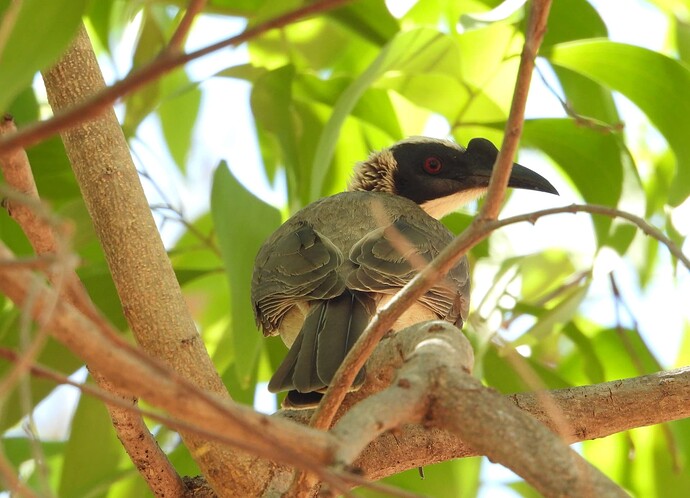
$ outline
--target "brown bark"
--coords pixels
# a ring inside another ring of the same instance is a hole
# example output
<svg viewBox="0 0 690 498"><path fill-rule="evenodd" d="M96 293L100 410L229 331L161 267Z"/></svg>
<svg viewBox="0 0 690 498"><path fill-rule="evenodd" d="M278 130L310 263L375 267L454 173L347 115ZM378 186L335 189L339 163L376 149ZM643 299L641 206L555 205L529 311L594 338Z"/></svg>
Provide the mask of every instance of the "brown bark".
<svg viewBox="0 0 690 498"><path fill-rule="evenodd" d="M104 321L89 298L70 263L72 256L68 246L67 230L60 230L62 226L49 223L45 218L48 210L42 208L29 161L25 151L13 149L0 155L0 163L5 181L23 196L19 202L9 199L7 205L8 211L21 227L37 255L51 254L57 256L47 272L52 283L62 291L64 298L97 323ZM187 491L184 484L148 429L139 413L109 404L107 408L118 438L134 464L146 481L155 496L162 497L182 496ZM113 386L99 371L97 365L89 370L101 388L133 406L137 405L137 399L124 394ZM15 367L16 376L26 370L44 343L40 339L30 350L22 352L22 359ZM0 136L15 132L14 121L8 116L0 125ZM9 375L3 383L12 381Z"/></svg>
<svg viewBox="0 0 690 498"><path fill-rule="evenodd" d="M161 360L205 391L227 398L227 393L201 341L185 302L158 232L129 152L128 146L114 112L111 108L99 117L63 132L62 138L97 234L100 240L127 319L138 343L152 356ZM87 33L82 27L73 45L59 62L44 75L49 101L56 114L104 90L105 84ZM225 488L223 476L236 471L244 473L236 458L236 465L227 466L231 456L228 451L192 434L182 433L182 437L192 453L198 456L198 462L209 480L220 494L232 492ZM247 458L243 463L251 465Z"/></svg>
<svg viewBox="0 0 690 498"><path fill-rule="evenodd" d="M89 362L99 364L106 375L120 387L167 411L193 431L195 426L202 437L209 441L223 441L262 456L246 474L230 473L223 476L228 486L240 490L254 486L251 492L241 496L258 496L266 489L281 493L289 487L291 471L287 465L275 465L273 459L320 474L319 480L328 480L328 471L318 470L336 464L335 454L347 455L346 461L358 452L357 448L348 448L350 442L326 433L256 413L249 409L200 391L196 387L162 366L149 360L140 352L111 333L106 334L67 303L60 302L44 324L60 340ZM565 438L569 443L625 430L641 424L654 424L690 416L690 368L677 371L598 385L550 392L551 402L544 405L544 395L529 393L512 395L513 402L520 407L532 411L552 426L565 418L572 429ZM457 435L432 426L447 423L434 417L441 412L431 410L422 424L406 425L394 433L370 434L375 439L352 464L370 479L377 479L406 469L459 457L478 454ZM385 339L369 363L367 382L362 390L347 397L344 413L359 401L386 386L405 362L399 341L411 341L409 333L401 332L394 337ZM45 285L38 284L30 271L18 266L0 267L0 291L21 306L31 297L36 305L29 310L36 319L46 318L44 306L55 300L55 293ZM430 383L427 392L439 402L456 394L441 383ZM291 412L282 416L306 423L310 412ZM10 259L12 255L0 245L0 259ZM439 367L433 362L424 361L432 372ZM354 413L349 416L355 430L358 423ZM380 431L403 421L399 419L390 424L381 426ZM551 408L555 403L560 412L556 418ZM487 424L482 430L494 430L493 424ZM364 422L362 427L377 427L370 422ZM421 392L417 387L409 392ZM412 420L419 415L409 415Z"/></svg>

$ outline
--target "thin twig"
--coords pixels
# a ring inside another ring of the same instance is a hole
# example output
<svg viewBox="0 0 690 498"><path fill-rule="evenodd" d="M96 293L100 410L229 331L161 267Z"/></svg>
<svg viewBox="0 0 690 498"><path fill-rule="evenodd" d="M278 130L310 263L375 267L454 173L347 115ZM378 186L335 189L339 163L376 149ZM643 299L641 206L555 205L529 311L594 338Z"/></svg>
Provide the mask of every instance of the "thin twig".
<svg viewBox="0 0 690 498"><path fill-rule="evenodd" d="M5 454L2 444L0 444L0 478L2 478L3 483L12 496L17 496L25 498L42 498L18 478L17 473L8 459Z"/></svg>
<svg viewBox="0 0 690 498"><path fill-rule="evenodd" d="M466 230L438 255L425 270L419 273L384 306L376 314L337 371L332 382L309 423L316 428L324 429L330 426L337 411L354 380L354 378L371 354L383 335L387 332L401 314L449 270L468 250L491 233L488 222L496 218L505 193L515 153L521 132L525 106L535 57L544 33L551 0L534 0L531 7L530 19L516 83L516 87L506 129L503 145L494 168L485 204L480 214Z"/></svg>
<svg viewBox="0 0 690 498"><path fill-rule="evenodd" d="M171 54L180 52L183 48L184 42L190 30L194 20L198 14L202 11L208 0L190 0L185 12L180 22L172 36L167 47L166 47L165 52Z"/></svg>
<svg viewBox="0 0 690 498"><path fill-rule="evenodd" d="M683 253L680 247L676 244L659 229L652 225L642 218L631 213L607 206L591 204L572 204L572 205L542 210L499 220L492 222L491 226L493 230L512 224L520 222L528 222L533 223L541 217L554 214L586 212L592 214L597 214L614 218L621 218L626 220L640 229L647 235L657 240L665 245L674 257L675 256L690 272L690 258Z"/></svg>
<svg viewBox="0 0 690 498"><path fill-rule="evenodd" d="M80 103L76 104L61 112L55 114L52 118L26 126L10 136L0 139L0 153L19 147L27 148L53 135L95 118L104 112L120 98L136 90L178 67L223 48L239 45L264 33L273 29L280 28L308 17L343 5L353 0L324 0L309 4L247 29L240 34L187 54L167 55L158 58L148 65L132 73L125 78Z"/></svg>
<svg viewBox="0 0 690 498"><path fill-rule="evenodd" d="M57 259L53 254L48 254L37 256L19 257L13 260L0 260L0 267L6 268L19 267L34 270L41 270L42 272L46 272L56 263Z"/></svg>
<svg viewBox="0 0 690 498"><path fill-rule="evenodd" d="M607 134L620 132L625 128L625 124L622 122L611 124L605 123L591 117L585 116L577 112L570 103L563 99L557 91L546 78L540 67L536 64L535 70L544 85L559 102L566 115L574 120L577 125L588 128L601 133Z"/></svg>
<svg viewBox="0 0 690 498"><path fill-rule="evenodd" d="M533 302L536 307L543 307L552 300L562 295L566 292L580 285L583 280L590 278L592 274L592 269L584 270L572 276L563 284ZM502 322L500 327L506 331L516 319L523 315L523 313L514 313Z"/></svg>
<svg viewBox="0 0 690 498"><path fill-rule="evenodd" d="M530 11L525 37L525 41L522 52L513 97L504 135L503 142L493 169L484 205L478 216L479 220L492 220L497 218L501 206L503 202L514 159L517 152L524 121L524 114L533 71L537 54L545 33L548 16L552 0L533 0Z"/></svg>
<svg viewBox="0 0 690 498"><path fill-rule="evenodd" d="M690 270L690 259L684 255L679 247L659 230L640 217L618 209L605 206L572 204L574 205L548 209L498 220L488 221L474 220L470 227L452 241L429 265L402 288L374 317L339 369L324 398L312 417L312 427L323 428L330 426L337 410L354 379L354 374L360 370L383 335L392 325L400 314L422 295L440 278L472 247L487 237L494 231L505 226L522 222L534 223L541 217L555 214L584 212L625 219L640 228L643 232L661 242Z"/></svg>

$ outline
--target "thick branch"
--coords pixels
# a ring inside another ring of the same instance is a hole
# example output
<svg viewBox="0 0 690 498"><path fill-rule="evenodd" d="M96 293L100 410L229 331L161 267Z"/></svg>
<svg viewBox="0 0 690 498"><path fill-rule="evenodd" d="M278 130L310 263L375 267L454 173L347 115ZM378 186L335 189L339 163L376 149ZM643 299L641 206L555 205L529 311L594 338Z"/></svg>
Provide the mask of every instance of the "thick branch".
<svg viewBox="0 0 690 498"><path fill-rule="evenodd" d="M236 405L232 401L201 390L194 384L125 342L112 329L104 330L87 319L70 304L57 298L56 293L31 272L20 267L0 268L0 291L19 306L30 304L28 311L40 325L51 331L55 337L90 364L97 364L102 374L119 387L146 400L190 425L202 427L206 443L205 450L210 448L213 433L220 435L222 440L246 451L262 456L266 460L247 459L248 465L243 467L244 460L219 461L216 465L221 466L217 478L225 480L226 496L254 496L260 494L270 475L277 471L273 460L302 465L326 478L320 468L331 461L334 450L332 440L326 434L259 414L247 407ZM0 242L0 259L10 259L14 256ZM46 305L56 302L53 312L46 317Z"/></svg>
<svg viewBox="0 0 690 498"><path fill-rule="evenodd" d="M85 202L103 249L127 319L137 341L149 354L171 366L202 389L225 397L227 393L200 339L153 219L125 139L114 112L112 108L98 119L70 129L62 137ZM82 26L73 45L58 63L44 75L49 102L57 113L103 91L105 84L89 39ZM195 435L182 433L183 439L219 493L224 487L218 480L223 459L230 455ZM98 360L90 365L99 366Z"/></svg>
<svg viewBox="0 0 690 498"><path fill-rule="evenodd" d="M477 451L512 469L546 496L626 496L622 490L563 443L558 436L494 391L485 387L469 373L474 359L469 341L455 328L444 322L429 322L413 329L400 332L393 341L404 362L392 386L356 405L339 421L332 431L342 442L338 457L345 464L352 462L367 442L385 430L403 425L397 412L408 413L413 421L424 420L426 425L444 429L456 434ZM381 406L384 400L386 410L374 409L374 421L371 412L372 407ZM410 400L416 409L413 415Z"/></svg>
<svg viewBox="0 0 690 498"><path fill-rule="evenodd" d="M51 266L48 274L51 281L64 289L64 298L77 307L86 315L99 322L103 321L71 266L64 260L69 259L64 240L60 243L61 238L56 235L57 229L36 214L36 206L40 206L40 201L29 161L24 150L11 150L0 155L0 166L7 184L25 196L24 200L33 201L34 206L26 202L18 202L8 201L8 211L21 227L38 255L56 254L56 264ZM165 454L160 448L139 414L134 411L122 409L115 405L107 405L109 414L119 440L155 496L182 496L187 489ZM138 401L134 398L123 394L119 391L99 373L98 368L91 368L91 372L100 387L134 407ZM34 348L35 353L24 353L20 361L16 363L15 370L19 373L27 370L39 348ZM14 123L10 117L5 117L4 122L0 124L0 135L15 131Z"/></svg>
<svg viewBox="0 0 690 498"><path fill-rule="evenodd" d="M596 385L547 392L523 393L505 397L485 388L463 371L467 361L457 361L470 346L460 347L466 340L446 323L435 326L446 334L435 337L430 332L431 324L421 324L383 340L367 368L371 373L363 389L369 388L369 381L380 376L380 366L399 371L391 386L351 406L331 431L342 442L336 459L346 465L377 435L402 425L402 421L414 422L423 419L423 425L406 425L394 434L383 434L371 444L354 464L369 478L376 479L408 469L458 457L483 454L514 469L547 496L621 496L621 491L588 466L581 458L563 447L561 437L568 443L601 437L639 426L650 425L690 416L690 368ZM520 415L506 404L510 402L551 428L554 434L544 433L544 428L530 417Z"/></svg>

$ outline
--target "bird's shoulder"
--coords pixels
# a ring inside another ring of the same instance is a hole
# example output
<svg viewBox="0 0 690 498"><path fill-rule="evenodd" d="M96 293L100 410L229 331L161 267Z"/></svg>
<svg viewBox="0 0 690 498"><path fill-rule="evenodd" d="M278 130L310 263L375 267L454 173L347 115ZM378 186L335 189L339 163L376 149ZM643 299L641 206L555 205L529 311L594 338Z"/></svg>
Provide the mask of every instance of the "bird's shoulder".
<svg viewBox="0 0 690 498"><path fill-rule="evenodd" d="M384 192L349 191L320 199L310 204L296 213L283 224L267 241L268 245L280 238L289 235L300 226L307 224L334 243L339 248L346 251L360 239L372 231L384 226L390 225L402 218L409 224L430 235L442 245L447 244L452 235L442 223L428 215L419 205L407 198Z"/></svg>

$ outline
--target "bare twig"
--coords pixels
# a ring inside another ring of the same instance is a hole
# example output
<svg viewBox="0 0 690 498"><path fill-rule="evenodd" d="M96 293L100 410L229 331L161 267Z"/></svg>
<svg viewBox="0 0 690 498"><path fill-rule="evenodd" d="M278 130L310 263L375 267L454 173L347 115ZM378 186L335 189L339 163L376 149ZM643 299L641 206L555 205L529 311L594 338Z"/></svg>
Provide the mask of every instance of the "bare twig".
<svg viewBox="0 0 690 498"><path fill-rule="evenodd" d="M168 55L177 53L181 51L185 40L197 15L202 11L208 0L190 0L185 12L180 22L172 36L164 53L168 54Z"/></svg>
<svg viewBox="0 0 690 498"><path fill-rule="evenodd" d="M519 69L511 110L506 127L504 142L493 171L485 204L480 214L465 232L450 245L423 271L419 273L377 313L341 365L312 419L311 423L313 427L324 429L330 426L337 411L354 380L355 375L362 367L381 338L403 312L439 279L473 246L487 236L490 231L486 231L487 222L496 218L505 193L521 131L525 105L535 57L544 33L551 0L534 0L532 4L529 24Z"/></svg>
<svg viewBox="0 0 690 498"><path fill-rule="evenodd" d="M665 245L674 257L681 261L686 268L690 271L690 258L682 252L681 248L676 244L659 229L652 225L642 218L629 212L606 206L591 204L571 204L573 205L547 209L503 219L495 221L491 223L491 230L495 230L514 223L523 222L528 222L533 223L540 218L544 216L563 213L573 213L584 212L606 216L613 218L621 218L626 220L636 226L646 234L657 240Z"/></svg>
<svg viewBox="0 0 690 498"><path fill-rule="evenodd" d="M377 313L368 326L363 335L340 367L339 372L321 404L312 417L316 427L325 427L329 426L342 399L351 385L354 378L354 373L358 372L383 334L391 327L397 317L433 285L435 281L443 275L471 248L495 230L511 224L522 222L534 222L541 217L555 214L585 212L624 219L635 225L648 235L658 240L668 247L669 251L682 262L690 271L690 259L682 253L681 249L659 230L640 217L627 212L605 206L573 204L569 206L548 209L504 219L484 222L475 220L468 229L455 239L422 271L418 274L385 306ZM332 389L334 398L331 402L327 400Z"/></svg>
<svg viewBox="0 0 690 498"><path fill-rule="evenodd" d="M551 4L551 0L532 0L522 53L512 101L506 126L502 145L493 170L484 205L477 217L481 220L491 220L497 217L504 198L513 163L518 148L523 125L525 109L533 70L538 51L546 31L546 25Z"/></svg>
<svg viewBox="0 0 690 498"><path fill-rule="evenodd" d="M307 4L299 8L247 29L240 34L190 53L158 58L148 65L132 73L122 80L83 101L55 114L52 118L26 126L14 134L0 140L0 153L19 147L28 147L53 135L99 116L120 98L159 78L174 69L194 60L226 47L236 46L273 29L280 28L313 15L339 7L353 0L321 0L321 1Z"/></svg>
<svg viewBox="0 0 690 498"><path fill-rule="evenodd" d="M45 273L56 263L57 259L54 255L47 255L24 257L19 257L14 260L4 260L0 261L0 267L21 267L34 270L40 270Z"/></svg>
<svg viewBox="0 0 690 498"><path fill-rule="evenodd" d="M622 122L611 124L605 123L591 117L585 116L577 112L569 102L565 101L547 79L537 64L535 70L540 78L544 85L559 102L567 116L572 118L577 125L595 130L595 131L606 134L620 132L625 128L625 124Z"/></svg>

